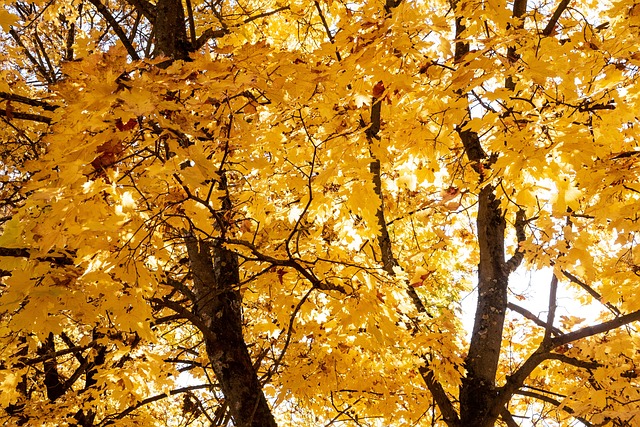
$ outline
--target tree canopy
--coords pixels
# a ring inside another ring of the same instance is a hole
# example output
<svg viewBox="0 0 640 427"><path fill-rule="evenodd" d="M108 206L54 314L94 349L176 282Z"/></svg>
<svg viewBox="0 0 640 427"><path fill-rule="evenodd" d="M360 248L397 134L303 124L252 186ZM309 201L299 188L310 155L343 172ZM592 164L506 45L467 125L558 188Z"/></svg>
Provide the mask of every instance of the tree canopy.
<svg viewBox="0 0 640 427"><path fill-rule="evenodd" d="M10 426L426 426L475 427L640 425L639 275L640 140L640 4L629 1L463 0L434 1L110 0L2 0L0 49L0 424ZM517 269L552 272L551 283L535 283L529 293L520 293L509 279ZM586 311L601 312L593 322L583 313L560 314L558 292L572 288ZM461 300L474 289L478 298L471 334L462 325ZM544 313L530 311L531 300L549 300Z"/></svg>

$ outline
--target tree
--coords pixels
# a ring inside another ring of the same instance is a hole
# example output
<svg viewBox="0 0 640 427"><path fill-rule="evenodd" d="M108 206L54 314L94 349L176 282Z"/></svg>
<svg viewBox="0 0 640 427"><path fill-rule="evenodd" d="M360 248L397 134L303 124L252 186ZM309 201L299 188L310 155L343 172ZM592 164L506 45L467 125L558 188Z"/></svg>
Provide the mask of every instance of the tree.
<svg viewBox="0 0 640 427"><path fill-rule="evenodd" d="M638 425L639 301L635 294L640 272L640 255L637 249L640 154L637 116L640 8L636 3L489 1L411 2L254 1L98 0L6 2L0 16L2 31L0 239L0 418L5 425L125 426L130 425L282 426L287 425L430 425L475 427L533 425ZM558 312L558 289L573 287L583 305L603 310L595 325ZM515 294L509 280L517 268L553 271L550 286L536 284L535 295ZM478 294L473 330L469 342L461 322L460 299L475 286ZM534 314L521 302L548 292L548 311Z"/></svg>

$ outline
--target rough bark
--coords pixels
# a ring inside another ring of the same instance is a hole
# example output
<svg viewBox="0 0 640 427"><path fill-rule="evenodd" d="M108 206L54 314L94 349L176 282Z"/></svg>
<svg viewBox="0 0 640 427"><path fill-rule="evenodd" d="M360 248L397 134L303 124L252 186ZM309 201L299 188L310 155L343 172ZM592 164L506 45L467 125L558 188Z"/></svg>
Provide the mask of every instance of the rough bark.
<svg viewBox="0 0 640 427"><path fill-rule="evenodd" d="M239 281L238 264L237 255L218 244L212 244L187 236L186 242L194 283L194 292L197 301L195 312L204 322L211 332L205 340L208 356L233 418L236 427L276 427L275 422L259 382L248 350L242 335L241 297L236 287Z"/></svg>
<svg viewBox="0 0 640 427"><path fill-rule="evenodd" d="M478 210L476 223L480 257L478 268L478 298L471 340L465 363L467 374L463 379L460 391L460 424L466 427L489 427L494 425L502 410L496 407L497 391L495 381L502 342L502 334L508 301L507 292L509 274L514 269L505 262L505 234L506 222L500 206L500 200L496 197L495 188L491 183L484 183L478 195ZM465 122L460 128L458 132L471 165L479 175L481 183L487 178L486 173L491 166L493 158L484 151L477 133L464 129ZM456 36L455 59L459 64L469 51L469 44L464 41L464 30L463 17L458 15L455 22ZM526 1L519 0L514 3L514 17L521 17L526 10ZM512 79L507 79L506 88L513 89L514 83ZM515 57L515 49L509 49L511 56Z"/></svg>
<svg viewBox="0 0 640 427"><path fill-rule="evenodd" d="M277 427L265 397L246 344L243 337L241 308L242 299L237 287L239 280L239 266L237 255L223 246L223 239L211 240L204 240L189 234L184 237L194 286L193 291L196 300L194 311L203 333L207 355L223 393L235 426L240 427ZM158 0L155 11L156 56L165 56L170 58L160 66L167 66L174 60L188 60L192 46L187 38L184 11L181 0ZM221 171L222 190L226 190L225 171ZM223 201L223 209L230 209L230 202L227 196ZM223 236L225 230L220 230Z"/></svg>
<svg viewBox="0 0 640 427"><path fill-rule="evenodd" d="M492 186L486 186L480 191L478 203L477 229L480 254L480 260L478 272L478 298L474 326L466 362L467 376L463 379L460 395L461 424L470 427L492 426L495 420L489 413L495 394L495 378L501 346L503 327L507 304L507 293L508 275L505 270L504 243L505 222Z"/></svg>
<svg viewBox="0 0 640 427"><path fill-rule="evenodd" d="M44 382L46 389L48 398L50 402L53 402L65 393L65 391L59 375L57 363L55 356L44 360L43 364L44 372ZM55 346L53 333L50 333L45 341L39 351L41 355L55 354Z"/></svg>
<svg viewBox="0 0 640 427"><path fill-rule="evenodd" d="M184 11L181 0L158 0L156 7L156 15L154 28L156 36L156 47L155 56L164 56L176 60L189 60L189 53L191 50L191 45L188 40L185 24L185 18Z"/></svg>

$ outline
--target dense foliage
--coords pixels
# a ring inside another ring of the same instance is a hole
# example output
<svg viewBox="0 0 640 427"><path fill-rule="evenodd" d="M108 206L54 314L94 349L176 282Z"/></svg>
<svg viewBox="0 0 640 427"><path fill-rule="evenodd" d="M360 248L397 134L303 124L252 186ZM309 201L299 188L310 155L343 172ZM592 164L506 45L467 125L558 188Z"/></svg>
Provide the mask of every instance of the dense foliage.
<svg viewBox="0 0 640 427"><path fill-rule="evenodd" d="M427 426L474 427L534 425L640 426L638 299L640 182L639 126L640 5L630 1L458 0L442 1L160 0L2 0L0 26L0 424L10 426L329 426ZM590 312L603 311L593 324L584 313L559 314L558 292L569 287ZM509 280L517 269L552 272L551 284L539 283L527 294ZM478 297L472 334L462 326L461 299L475 288ZM533 313L526 306L543 297L549 304L544 313Z"/></svg>

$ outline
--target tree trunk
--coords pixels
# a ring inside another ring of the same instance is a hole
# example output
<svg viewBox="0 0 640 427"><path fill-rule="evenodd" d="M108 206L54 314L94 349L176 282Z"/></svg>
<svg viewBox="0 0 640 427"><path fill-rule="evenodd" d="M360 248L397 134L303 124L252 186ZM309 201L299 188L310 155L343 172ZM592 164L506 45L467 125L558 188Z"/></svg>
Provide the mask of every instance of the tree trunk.
<svg viewBox="0 0 640 427"><path fill-rule="evenodd" d="M241 308L242 304L241 296L237 288L239 281L239 266L236 254L224 248L222 241L218 240L214 243L202 240L192 235L186 235L185 240L193 279L196 302L194 309L195 314L202 319L208 330L205 337L205 345L208 357L236 427L277 427L252 363L251 357L243 337ZM174 60L189 60L189 52L193 49L187 38L182 0L158 0L155 13L156 55L168 56L167 66ZM223 202L224 208L229 210L230 204L227 196Z"/></svg>
<svg viewBox="0 0 640 427"><path fill-rule="evenodd" d="M467 372L460 389L460 425L467 427L493 427L500 413L500 408L496 407L498 401L495 381L502 343L502 336L508 300L508 280L511 270L505 259L505 250L504 246L506 222L500 206L500 201L495 194L495 187L487 182L481 189L478 196L477 233L480 258L478 269L478 297L473 329L468 353L465 362ZM468 158L479 175L481 184L487 178L488 170L495 159L484 151L478 133L468 130L462 130L467 123L463 123L458 131ZM469 44L463 41L465 28L462 16L457 16L455 23L457 43L455 49L455 61L460 63L469 50ZM526 10L526 0L515 0L513 14L517 18L522 17ZM513 91L514 82L510 77L504 85ZM515 48L509 48L509 55L515 56ZM521 258L517 258L516 265L520 262ZM524 239L520 234L518 240Z"/></svg>
<svg viewBox="0 0 640 427"><path fill-rule="evenodd" d="M460 404L461 424L466 427L484 427L493 426L496 418L490 414L496 395L495 380L501 346L502 334L507 302L508 273L505 268L504 241L505 221L500 208L500 203L495 197L493 187L488 185L480 191L478 204L477 231L480 250L480 259L478 277L478 298L474 324L469 350L466 360L467 375L463 380L460 395Z"/></svg>
<svg viewBox="0 0 640 427"><path fill-rule="evenodd" d="M166 56L175 60L189 60L189 53L191 50L191 46L187 38L185 23L184 11L181 0L158 0L156 8L156 17L154 29L156 39L155 56Z"/></svg>
<svg viewBox="0 0 640 427"><path fill-rule="evenodd" d="M192 237L187 237L186 242L194 283L194 292L197 302L195 312L204 322L212 333L205 340L208 356L227 402L236 427L276 427L275 422L259 382L248 350L242 335L241 296L236 288L239 281L239 269L237 255L221 246L207 243Z"/></svg>

